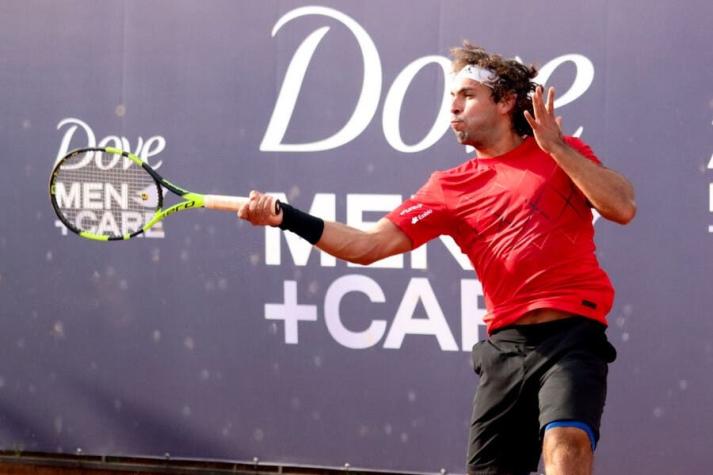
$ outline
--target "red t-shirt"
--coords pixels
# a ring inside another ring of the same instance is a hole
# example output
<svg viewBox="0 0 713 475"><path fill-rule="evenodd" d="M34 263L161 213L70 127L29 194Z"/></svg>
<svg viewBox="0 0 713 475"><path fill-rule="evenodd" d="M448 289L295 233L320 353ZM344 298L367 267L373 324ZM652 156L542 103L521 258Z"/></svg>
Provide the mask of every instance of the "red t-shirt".
<svg viewBox="0 0 713 475"><path fill-rule="evenodd" d="M541 150L531 136L515 149L501 156L489 158L475 158L447 171L435 172L414 197L406 201L386 216L410 238L415 248L440 235L450 235L469 258L483 287L487 311L484 321L489 332L514 323L528 311L544 308L551 308L591 318L606 325L606 316L612 306L614 290L608 277L596 260L591 208L588 200L550 156ZM600 163L589 147L578 138L566 137L567 143L588 159Z"/></svg>

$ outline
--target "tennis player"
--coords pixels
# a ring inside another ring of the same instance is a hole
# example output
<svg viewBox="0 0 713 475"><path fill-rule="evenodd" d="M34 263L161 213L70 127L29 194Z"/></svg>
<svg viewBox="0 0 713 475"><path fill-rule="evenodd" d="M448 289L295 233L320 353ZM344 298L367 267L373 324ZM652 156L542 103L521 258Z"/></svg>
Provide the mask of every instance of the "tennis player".
<svg viewBox="0 0 713 475"><path fill-rule="evenodd" d="M489 337L473 347L472 358L475 372L480 376L470 429L467 468L470 474L526 474L537 469L542 454L546 474L591 474L606 394L608 364L615 360L616 352L604 334L614 295L612 284L595 257L592 207L608 220L626 225L636 214L633 186L622 175L604 166L584 141L561 134L561 118L554 114L555 89L545 92L533 82L537 70L467 43L451 50L453 72L451 126L459 143L475 147L475 157L454 168L435 172L416 193L366 231L322 220L283 203L279 214L274 214L275 198L258 192L251 192L250 201L239 210L238 216L256 225L272 225L296 233L330 255L362 265L412 250L443 233L452 236L472 263L483 288L487 309L485 320Z"/></svg>

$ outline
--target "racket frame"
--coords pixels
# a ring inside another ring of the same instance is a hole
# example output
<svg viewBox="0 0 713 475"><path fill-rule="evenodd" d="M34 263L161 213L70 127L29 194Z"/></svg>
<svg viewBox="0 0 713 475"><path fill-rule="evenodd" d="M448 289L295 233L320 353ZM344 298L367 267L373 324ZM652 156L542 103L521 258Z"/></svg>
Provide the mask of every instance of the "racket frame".
<svg viewBox="0 0 713 475"><path fill-rule="evenodd" d="M57 161L50 176L49 191L51 202L56 213L60 220L68 229L84 238L99 241L127 240L145 232L156 224L174 213L190 209L200 208L205 206L206 195L191 192L180 187L163 178L149 165L139 157L133 154L114 147L87 147L73 150ZM119 236L106 236L79 229L64 216L60 209L56 199L55 190L55 184L61 165L68 159L78 154L91 152L104 152L114 155L120 155L127 158L145 170L153 179L157 187L158 201L158 207L151 218L139 230ZM163 210L163 188L165 188L183 199L183 200ZM219 195L209 195L219 199ZM233 197L222 197L228 199L233 199ZM235 206L240 206L238 201Z"/></svg>

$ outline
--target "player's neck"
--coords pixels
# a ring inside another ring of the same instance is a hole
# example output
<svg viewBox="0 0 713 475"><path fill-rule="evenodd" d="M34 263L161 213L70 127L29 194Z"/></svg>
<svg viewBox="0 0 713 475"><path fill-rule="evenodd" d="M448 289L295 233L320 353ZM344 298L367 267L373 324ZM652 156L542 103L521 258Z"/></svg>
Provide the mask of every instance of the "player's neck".
<svg viewBox="0 0 713 475"><path fill-rule="evenodd" d="M523 142L524 138L519 135L513 130L509 130L509 131L498 136L493 137L493 139L487 143L479 144L475 146L477 158L488 158L495 157L506 154L517 147Z"/></svg>

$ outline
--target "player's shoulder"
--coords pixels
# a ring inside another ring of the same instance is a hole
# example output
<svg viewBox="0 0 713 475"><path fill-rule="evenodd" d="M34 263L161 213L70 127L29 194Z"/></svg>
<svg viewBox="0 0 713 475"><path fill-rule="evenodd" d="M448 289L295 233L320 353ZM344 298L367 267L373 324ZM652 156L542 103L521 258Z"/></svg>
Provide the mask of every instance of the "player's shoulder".
<svg viewBox="0 0 713 475"><path fill-rule="evenodd" d="M468 172L468 162L466 162L450 168L432 171L428 179L422 187L420 192L425 192L425 191L441 193L444 188L449 188L449 184L460 180L458 179Z"/></svg>
<svg viewBox="0 0 713 475"><path fill-rule="evenodd" d="M449 179L448 178L461 175L465 173L472 173L477 168L477 164L475 159L470 159L457 165L447 169L439 170L433 172L431 177L439 180Z"/></svg>

